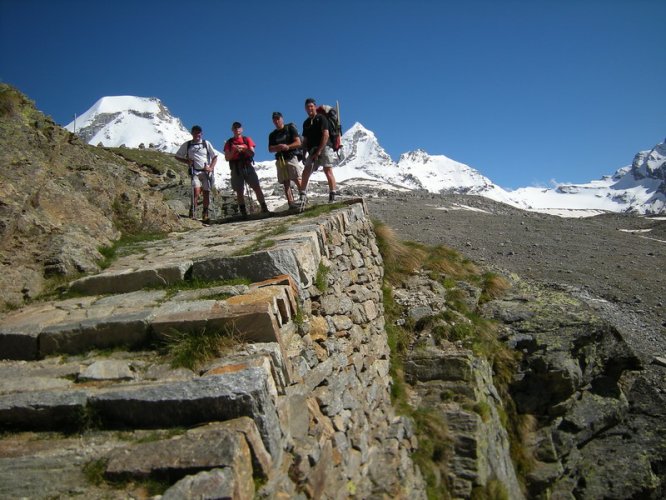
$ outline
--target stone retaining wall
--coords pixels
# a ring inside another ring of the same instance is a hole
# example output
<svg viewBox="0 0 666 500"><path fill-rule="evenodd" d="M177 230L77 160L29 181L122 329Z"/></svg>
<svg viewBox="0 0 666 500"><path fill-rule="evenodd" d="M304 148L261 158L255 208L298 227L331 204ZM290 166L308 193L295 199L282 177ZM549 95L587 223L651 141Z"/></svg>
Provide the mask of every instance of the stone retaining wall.
<svg viewBox="0 0 666 500"><path fill-rule="evenodd" d="M305 320L287 348L287 357L291 361L294 384L286 388L285 396L279 398L278 408L289 452L283 465L292 484L282 475L267 491L282 491L292 494L299 488L312 497L363 498L387 496L391 498L424 498L424 485L409 456L417 444L409 421L396 415L390 402L389 349L384 328L382 293L383 265L371 223L365 215L364 205L357 204L328 216L318 230L322 253L318 269L319 277L306 275L303 286L301 311Z"/></svg>

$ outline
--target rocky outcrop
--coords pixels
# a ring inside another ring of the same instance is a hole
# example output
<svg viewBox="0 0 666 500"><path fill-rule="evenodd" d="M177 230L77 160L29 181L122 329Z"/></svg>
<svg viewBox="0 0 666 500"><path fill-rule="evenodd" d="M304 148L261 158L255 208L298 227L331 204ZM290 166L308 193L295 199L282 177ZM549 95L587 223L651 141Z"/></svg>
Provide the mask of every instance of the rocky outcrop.
<svg viewBox="0 0 666 500"><path fill-rule="evenodd" d="M660 498L663 493L665 446L657 437L666 431L663 418L666 400L648 381L650 371L629 347L620 332L586 303L573 297L570 290L556 286L541 287L516 279L511 293L503 299L486 304L484 312L504 323L504 338L508 345L522 352L522 363L510 390L519 414L532 416L536 423L527 444L535 458L525 483L531 498L567 497L586 498ZM646 400L650 398L649 409L643 405Z"/></svg>
<svg viewBox="0 0 666 500"><path fill-rule="evenodd" d="M78 138L60 127L37 110L27 98L3 83L0 88L0 251L3 257L0 263L0 307L21 305L24 301L33 299L43 292L50 278L68 277L98 271L102 256L98 249L118 239L121 233L138 232L163 232L185 227L174 211L170 209L160 193L146 189L158 176L108 151L84 145Z"/></svg>

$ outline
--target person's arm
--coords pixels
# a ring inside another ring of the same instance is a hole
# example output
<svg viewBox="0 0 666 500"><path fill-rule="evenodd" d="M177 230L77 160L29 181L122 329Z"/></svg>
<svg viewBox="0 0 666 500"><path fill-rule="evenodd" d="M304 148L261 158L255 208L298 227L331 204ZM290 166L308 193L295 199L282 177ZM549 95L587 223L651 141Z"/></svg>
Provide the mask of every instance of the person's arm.
<svg viewBox="0 0 666 500"><path fill-rule="evenodd" d="M230 141L225 142L224 151L225 158L228 162L229 161L233 160L235 155L234 151L232 151L232 147Z"/></svg>
<svg viewBox="0 0 666 500"><path fill-rule="evenodd" d="M188 153L187 142L180 147L176 153L175 158L177 161L188 164L189 167L192 160L188 158Z"/></svg>
<svg viewBox="0 0 666 500"><path fill-rule="evenodd" d="M204 142L208 156L211 158L210 162L211 163L206 166L205 170L209 172L213 171L217 161L217 156L216 151L210 142L206 141L204 141Z"/></svg>
<svg viewBox="0 0 666 500"><path fill-rule="evenodd" d="M327 128L326 130L324 130L322 134L322 138L318 148L317 147L316 155L319 156L327 145L329 138L329 132Z"/></svg>

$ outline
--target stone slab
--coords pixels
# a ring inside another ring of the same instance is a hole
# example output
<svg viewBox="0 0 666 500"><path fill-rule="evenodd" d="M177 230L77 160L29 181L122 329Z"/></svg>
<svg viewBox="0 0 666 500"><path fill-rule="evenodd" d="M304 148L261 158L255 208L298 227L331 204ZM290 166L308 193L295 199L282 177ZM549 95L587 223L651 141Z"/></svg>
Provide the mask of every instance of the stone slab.
<svg viewBox="0 0 666 500"><path fill-rule="evenodd" d="M73 430L78 429L82 426L87 398L87 393L83 391L36 391L22 393L8 394L0 396L0 428L4 430L35 430L40 431L63 430Z"/></svg>
<svg viewBox="0 0 666 500"><path fill-rule="evenodd" d="M279 452L280 431L275 406L269 390L266 372L261 368L249 368L245 370L200 378L189 381L175 382L151 386L129 387L91 396L89 404L104 426L110 428L164 428L176 426L189 426L212 421L221 421L246 416L252 418L256 424L266 448L274 459Z"/></svg>
<svg viewBox="0 0 666 500"><path fill-rule="evenodd" d="M170 285L184 280L187 273L192 265L192 261L186 261L164 264L147 268L111 270L95 275L81 278L72 282L69 288L73 291L93 295L109 293L125 293L140 290L144 288Z"/></svg>

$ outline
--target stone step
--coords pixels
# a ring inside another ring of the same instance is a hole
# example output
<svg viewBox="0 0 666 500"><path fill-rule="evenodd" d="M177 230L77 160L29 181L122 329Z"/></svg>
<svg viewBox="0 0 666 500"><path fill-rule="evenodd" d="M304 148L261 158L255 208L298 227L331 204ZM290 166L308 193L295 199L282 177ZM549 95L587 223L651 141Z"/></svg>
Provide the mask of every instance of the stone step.
<svg viewBox="0 0 666 500"><path fill-rule="evenodd" d="M270 478L274 467L253 420L246 416L223 422L214 422L191 429L167 429L119 431L91 431L75 435L60 435L52 433L36 433L4 434L0 438L0 498L146 498L146 484L160 484L164 492L162 498L252 498L255 488L254 479L266 480Z"/></svg>
<svg viewBox="0 0 666 500"><path fill-rule="evenodd" d="M133 292L108 296L92 296L38 304L8 314L0 320L0 359L15 359L32 360L63 353L74 354L93 349L101 349L122 346L139 346L162 340L169 331L176 330L182 332L211 328L231 332L241 340L252 342L279 342L281 327L292 320L297 311L296 287L287 275L240 289L241 293L225 299L207 299L207 295L220 294L220 290L240 291L235 287L216 287L207 291L203 290L184 292L169 298L165 290Z"/></svg>
<svg viewBox="0 0 666 500"><path fill-rule="evenodd" d="M67 389L38 390L0 394L0 429L14 431L74 431L90 426L101 429L145 429L193 426L209 422L228 420L244 416L254 419L266 449L275 457L279 454L280 431L274 400L277 391L285 389L272 378L275 372L285 373L284 367L275 365L275 352L220 360L201 376L193 375L186 380L147 381L111 384L80 384Z"/></svg>

